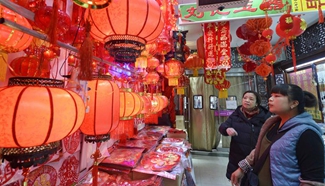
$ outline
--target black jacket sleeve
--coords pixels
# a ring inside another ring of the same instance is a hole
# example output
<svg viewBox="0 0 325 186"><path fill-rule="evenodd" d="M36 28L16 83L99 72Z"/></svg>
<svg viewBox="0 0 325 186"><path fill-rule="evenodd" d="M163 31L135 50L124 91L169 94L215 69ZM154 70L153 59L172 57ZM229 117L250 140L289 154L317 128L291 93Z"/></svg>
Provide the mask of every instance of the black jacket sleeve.
<svg viewBox="0 0 325 186"><path fill-rule="evenodd" d="M222 123L219 127L219 131L222 135L227 136L228 136L227 132L226 131L227 128L232 127L232 118L234 117L234 113L230 115L225 122Z"/></svg>
<svg viewBox="0 0 325 186"><path fill-rule="evenodd" d="M301 170L301 178L304 180L323 182L324 182L324 143L322 139L313 131L309 129L302 133L297 143L296 154L298 161L299 166Z"/></svg>

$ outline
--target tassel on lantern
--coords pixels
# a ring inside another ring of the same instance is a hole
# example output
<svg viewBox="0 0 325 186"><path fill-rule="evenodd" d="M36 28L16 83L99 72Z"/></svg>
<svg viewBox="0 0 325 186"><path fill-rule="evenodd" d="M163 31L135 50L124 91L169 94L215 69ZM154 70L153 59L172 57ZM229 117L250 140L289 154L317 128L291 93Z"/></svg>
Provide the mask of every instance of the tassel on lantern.
<svg viewBox="0 0 325 186"><path fill-rule="evenodd" d="M46 32L49 38L50 43L52 43L54 45L58 44L57 43L58 38L57 33L58 21L59 5L58 0L53 0L53 7L51 19L49 26Z"/></svg>
<svg viewBox="0 0 325 186"><path fill-rule="evenodd" d="M7 69L8 63L7 65L8 54L1 52L0 53L0 81L3 82L6 80L6 75Z"/></svg>
<svg viewBox="0 0 325 186"><path fill-rule="evenodd" d="M92 170L93 182L93 186L97 186L98 184L98 163L99 165L98 158L102 157L101 156L101 154L99 149L100 143L95 144L97 145L95 153L90 157L94 159L94 162Z"/></svg>
<svg viewBox="0 0 325 186"><path fill-rule="evenodd" d="M321 6L321 4L319 1L318 6L319 20L318 24L319 23L320 24L324 23L324 17Z"/></svg>
<svg viewBox="0 0 325 186"><path fill-rule="evenodd" d="M198 77L198 70L199 69L195 68L193 70L193 75L194 77Z"/></svg>
<svg viewBox="0 0 325 186"><path fill-rule="evenodd" d="M296 64L296 55L293 40L291 44L292 59L293 63L294 71L295 73L297 71Z"/></svg>
<svg viewBox="0 0 325 186"><path fill-rule="evenodd" d="M219 98L228 98L228 89L220 89L218 95Z"/></svg>
<svg viewBox="0 0 325 186"><path fill-rule="evenodd" d="M92 69L93 71L92 64L92 60L93 56L92 55L93 47L93 43L89 33L91 28L91 26L88 20L87 20L85 24L86 33L86 37L79 51L80 59L80 72L78 76L79 79L82 80L92 80Z"/></svg>

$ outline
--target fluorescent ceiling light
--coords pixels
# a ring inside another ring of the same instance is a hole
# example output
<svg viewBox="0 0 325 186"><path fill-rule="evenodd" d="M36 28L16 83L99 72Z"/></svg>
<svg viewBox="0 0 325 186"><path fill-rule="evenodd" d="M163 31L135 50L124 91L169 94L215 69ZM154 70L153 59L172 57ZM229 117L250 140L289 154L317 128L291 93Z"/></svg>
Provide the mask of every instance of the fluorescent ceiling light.
<svg viewBox="0 0 325 186"><path fill-rule="evenodd" d="M298 65L295 67L298 69L309 66L312 64L317 63L323 61L325 61L325 57L324 57L311 61ZM287 72L290 72L294 70L294 67L291 67L284 70Z"/></svg>

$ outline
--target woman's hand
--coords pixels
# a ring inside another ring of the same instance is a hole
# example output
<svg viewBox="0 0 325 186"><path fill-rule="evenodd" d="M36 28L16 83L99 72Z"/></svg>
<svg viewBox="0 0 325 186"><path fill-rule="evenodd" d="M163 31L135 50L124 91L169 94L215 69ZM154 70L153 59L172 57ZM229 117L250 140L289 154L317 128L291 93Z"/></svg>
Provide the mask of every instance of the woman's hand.
<svg viewBox="0 0 325 186"><path fill-rule="evenodd" d="M238 135L237 131L233 128L227 128L226 131L229 136L237 136Z"/></svg>
<svg viewBox="0 0 325 186"><path fill-rule="evenodd" d="M245 173L244 172L241 168L238 168L237 170L232 173L231 178L231 184L234 186L240 186L241 180L244 176Z"/></svg>

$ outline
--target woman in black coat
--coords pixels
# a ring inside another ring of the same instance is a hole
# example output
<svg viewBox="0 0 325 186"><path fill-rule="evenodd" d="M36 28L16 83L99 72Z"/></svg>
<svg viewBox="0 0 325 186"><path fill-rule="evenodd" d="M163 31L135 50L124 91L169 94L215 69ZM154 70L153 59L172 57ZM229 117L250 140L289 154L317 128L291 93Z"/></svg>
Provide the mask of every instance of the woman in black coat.
<svg viewBox="0 0 325 186"><path fill-rule="evenodd" d="M245 158L255 147L261 128L264 123L272 114L265 108L260 105L261 101L259 94L253 91L249 90L244 93L242 100L242 105L237 107L237 108L229 117L225 122L220 125L219 130L220 133L225 136L232 136L230 145L229 158L227 169L226 177L230 180L232 173L237 170L239 161ZM245 184L245 176L241 183Z"/></svg>

